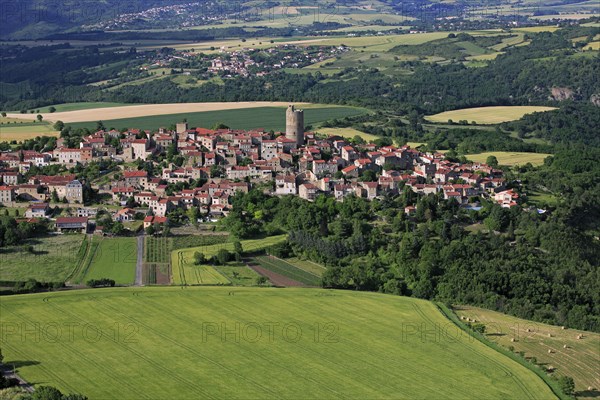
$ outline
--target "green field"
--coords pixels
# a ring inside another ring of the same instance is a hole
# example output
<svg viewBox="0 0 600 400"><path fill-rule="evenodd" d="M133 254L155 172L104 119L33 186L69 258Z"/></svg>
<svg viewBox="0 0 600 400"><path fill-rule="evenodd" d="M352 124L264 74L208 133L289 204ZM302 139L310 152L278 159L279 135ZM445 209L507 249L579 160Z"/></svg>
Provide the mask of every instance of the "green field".
<svg viewBox="0 0 600 400"><path fill-rule="evenodd" d="M320 286L321 281L320 277L310 272L308 272L284 260L275 257L267 256L258 256L253 259L257 264L266 269L273 272L310 286Z"/></svg>
<svg viewBox="0 0 600 400"><path fill-rule="evenodd" d="M154 288L98 289L4 297L0 305L3 338L2 349L5 364L15 363L18 374L36 385L54 385L64 392L79 392L92 399L107 398L131 399L148 398L217 398L238 399L261 398L286 399L310 398L479 399L555 399L547 385L530 370L467 335L445 318L432 303L416 299L363 292L304 289L190 287L184 288ZM35 323L39 330L40 340L32 338ZM17 330L28 326L26 339ZM75 327L72 331L59 331L64 326Z"/></svg>
<svg viewBox="0 0 600 400"><path fill-rule="evenodd" d="M54 235L42 238L31 239L23 243L23 246L13 246L0 249L0 281L22 281L32 278L43 282L58 281L65 281L74 270L83 256L85 248L82 244L84 235ZM29 251L25 246L32 246L34 251Z"/></svg>
<svg viewBox="0 0 600 400"><path fill-rule="evenodd" d="M462 306L457 309L457 315L474 319L486 325L487 338L506 347L513 346L515 352L524 351L527 358L535 357L540 365L554 366L556 376L571 376L576 382L576 391L585 392L588 387L600 388L600 378L597 368L600 364L600 334L569 329L564 330L559 327L530 321L492 311L479 308ZM577 398L594 397L593 395L587 396L578 395ZM583 335L582 339L577 339L578 335ZM516 339L512 343L511 339ZM567 348L562 347L567 344Z"/></svg>
<svg viewBox="0 0 600 400"><path fill-rule="evenodd" d="M314 275L321 277L327 268L321 265L308 260L302 260L295 257L285 259L286 262L296 267Z"/></svg>
<svg viewBox="0 0 600 400"><path fill-rule="evenodd" d="M234 247L232 242L223 243L196 247L181 249L172 251L171 256L172 276L172 282L179 285L194 284L200 284L196 278L197 275L204 276L213 276L212 271L206 271L204 266L201 267L194 265L194 253L199 252L204 254L207 259L217 254L219 250L225 249L233 253ZM261 250L285 240L286 235L281 235L258 239L244 240L240 242L244 252L251 252ZM211 284L230 283L227 279L223 277L222 281L215 280L214 282L207 282Z"/></svg>
<svg viewBox="0 0 600 400"><path fill-rule="evenodd" d="M53 107L57 110L54 112L61 112L99 108L117 107L124 106L135 105L133 104L120 103L108 102L79 102L77 103L72 103L56 104L56 105L39 108L40 113L50 113L49 108Z"/></svg>
<svg viewBox="0 0 600 400"><path fill-rule="evenodd" d="M137 258L137 247L136 238L129 237L115 238L100 238L94 237L88 258L89 263L82 272L84 276L79 279L80 283L84 283L91 279L111 278L118 284L132 284L135 279L135 270Z"/></svg>
<svg viewBox="0 0 600 400"><path fill-rule="evenodd" d="M283 108L275 107L259 107L243 109L175 114L140 117L111 120L103 120L105 127L124 128L134 128L155 130L162 126L169 126L187 118L190 127L211 127L221 122L234 129L251 129L262 128L269 130L281 131L285 130L285 114ZM353 107L344 107L327 106L318 108L305 108L304 117L306 125L314 124L331 119L363 114L367 110ZM95 128L97 122L82 122L80 123L69 123L74 128Z"/></svg>
<svg viewBox="0 0 600 400"><path fill-rule="evenodd" d="M213 266L205 265L196 265L183 261L173 273L172 280L173 284L178 285L227 285L231 283L227 278L216 270Z"/></svg>
<svg viewBox="0 0 600 400"><path fill-rule="evenodd" d="M450 120L457 122L463 120L470 122L474 121L478 124L496 124L520 119L527 114L538 112L550 111L557 108L552 107L532 106L493 106L491 107L483 107L463 109L443 112L435 115L427 116L426 119L432 122L446 123Z"/></svg>
<svg viewBox="0 0 600 400"><path fill-rule="evenodd" d="M233 285L238 286L256 286L256 279L261 276L242 262L230 262L225 265L214 266L215 270L227 278Z"/></svg>
<svg viewBox="0 0 600 400"><path fill-rule="evenodd" d="M496 152L489 152L476 154L466 155L467 159L476 162L485 163L489 156L496 156L500 165L507 165L511 166L518 165L523 165L527 163L530 163L535 166L543 164L545 158L551 156L551 154L543 153L513 152L503 152L500 151Z"/></svg>

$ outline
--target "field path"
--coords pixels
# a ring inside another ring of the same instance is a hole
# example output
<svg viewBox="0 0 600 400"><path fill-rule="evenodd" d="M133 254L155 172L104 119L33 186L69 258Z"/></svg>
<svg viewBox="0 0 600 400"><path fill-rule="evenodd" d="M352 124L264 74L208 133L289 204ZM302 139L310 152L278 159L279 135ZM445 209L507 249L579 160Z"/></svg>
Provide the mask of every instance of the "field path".
<svg viewBox="0 0 600 400"><path fill-rule="evenodd" d="M77 110L42 114L44 121L55 122L60 120L65 123L83 122L103 120L108 120L171 114L227 110L253 108L262 107L285 107L290 103L284 102L276 102L258 101L256 102L222 102L188 103L150 104ZM24 115L16 113L6 114L10 118L18 118ZM296 103L298 107L309 103Z"/></svg>
<svg viewBox="0 0 600 400"><path fill-rule="evenodd" d="M144 236L145 235L141 234L137 236L137 260L136 267L135 286L143 286L143 265L144 243Z"/></svg>
<svg viewBox="0 0 600 400"><path fill-rule="evenodd" d="M19 387L30 393L34 393L34 387L11 370L9 365L4 364L0 364L0 374L2 374L5 378L9 379L14 378L18 380L19 382Z"/></svg>

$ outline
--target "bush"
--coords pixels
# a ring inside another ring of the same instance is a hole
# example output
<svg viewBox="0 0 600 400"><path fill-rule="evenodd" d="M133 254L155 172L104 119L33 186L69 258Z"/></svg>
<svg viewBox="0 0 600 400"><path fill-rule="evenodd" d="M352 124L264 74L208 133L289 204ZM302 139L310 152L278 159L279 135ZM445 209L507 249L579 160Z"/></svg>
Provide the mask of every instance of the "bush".
<svg viewBox="0 0 600 400"><path fill-rule="evenodd" d="M231 258L231 254L228 250L224 249L220 249L222 250L219 250L216 256L216 260L218 263L219 264L223 265L227 263Z"/></svg>
<svg viewBox="0 0 600 400"><path fill-rule="evenodd" d="M115 281L111 279L106 278L102 278L102 279L95 280L97 279L92 279L86 282L86 285L90 287L114 287L115 285Z"/></svg>

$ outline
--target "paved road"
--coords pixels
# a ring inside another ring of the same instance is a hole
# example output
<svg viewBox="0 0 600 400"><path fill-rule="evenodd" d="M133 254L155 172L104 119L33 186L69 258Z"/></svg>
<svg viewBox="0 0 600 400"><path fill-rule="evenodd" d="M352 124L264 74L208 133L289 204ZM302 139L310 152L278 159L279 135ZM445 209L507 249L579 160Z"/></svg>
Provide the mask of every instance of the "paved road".
<svg viewBox="0 0 600 400"><path fill-rule="evenodd" d="M143 286L143 265L144 243L144 235L140 234L137 238L137 258L136 271L135 286Z"/></svg>

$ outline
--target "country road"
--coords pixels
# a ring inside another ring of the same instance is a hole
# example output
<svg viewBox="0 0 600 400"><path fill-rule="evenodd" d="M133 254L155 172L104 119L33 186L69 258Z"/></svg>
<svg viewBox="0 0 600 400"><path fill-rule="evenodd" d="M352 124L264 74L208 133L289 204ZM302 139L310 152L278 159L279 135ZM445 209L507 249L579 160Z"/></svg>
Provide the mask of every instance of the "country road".
<svg viewBox="0 0 600 400"><path fill-rule="evenodd" d="M143 286L143 265L144 243L144 236L145 235L141 234L137 236L137 260L136 269L135 286Z"/></svg>

